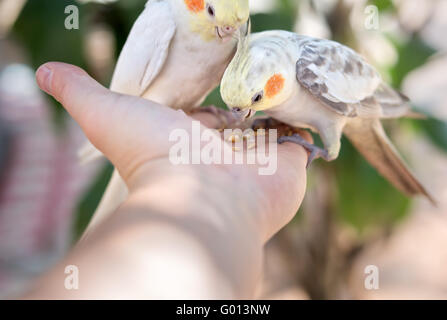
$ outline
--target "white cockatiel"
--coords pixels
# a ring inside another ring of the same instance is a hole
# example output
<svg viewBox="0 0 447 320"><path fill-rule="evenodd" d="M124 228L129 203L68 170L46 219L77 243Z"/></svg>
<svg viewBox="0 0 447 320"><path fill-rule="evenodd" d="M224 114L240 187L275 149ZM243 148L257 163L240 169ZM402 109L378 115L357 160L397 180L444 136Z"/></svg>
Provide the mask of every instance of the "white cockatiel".
<svg viewBox="0 0 447 320"><path fill-rule="evenodd" d="M110 87L112 91L129 95L139 96L176 109L181 109L187 112L199 107L210 91L217 87L225 70L235 53L237 40L235 33L244 32L249 18L249 7L248 0L149 0L133 27L119 58ZM115 169L105 194L90 224L90 229L118 207L127 195L127 188ZM90 144L81 150L81 161L88 162L102 155Z"/></svg>
<svg viewBox="0 0 447 320"><path fill-rule="evenodd" d="M321 157L328 161L337 159L340 149L342 132L346 135L363 156L398 189L408 195L422 194L433 201L429 194L408 169L387 137L379 119L404 117L411 114L407 98L384 83L377 71L353 50L336 42L308 37L285 31L268 31L251 35L240 41L237 54L224 74L221 85L221 94L228 107L241 118L251 117L257 111L262 111L274 119L294 127L307 128L319 133L325 148L323 149L311 144L298 135L280 137L279 143L293 142L301 145L310 151L309 164L316 158Z"/></svg>

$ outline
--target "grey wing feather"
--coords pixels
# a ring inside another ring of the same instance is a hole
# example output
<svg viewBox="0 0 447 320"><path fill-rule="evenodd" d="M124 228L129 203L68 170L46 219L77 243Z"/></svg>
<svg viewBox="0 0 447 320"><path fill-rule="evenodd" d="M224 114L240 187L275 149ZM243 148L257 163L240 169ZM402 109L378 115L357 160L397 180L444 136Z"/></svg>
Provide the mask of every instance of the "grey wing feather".
<svg viewBox="0 0 447 320"><path fill-rule="evenodd" d="M353 50L333 41L314 39L307 39L300 45L301 55L296 65L297 77L298 82L325 105L339 114L349 117L360 117L364 118L379 117L386 117L392 114L402 114L402 109L392 107L401 106L405 103L403 96L384 84L378 72Z"/></svg>
<svg viewBox="0 0 447 320"><path fill-rule="evenodd" d="M114 91L125 94L140 96L147 90L150 85L160 72L164 65L168 55L170 45L176 30L176 26L169 3L165 1L154 0L150 0L141 14L135 23L124 46L117 64L110 88Z"/></svg>
<svg viewBox="0 0 447 320"><path fill-rule="evenodd" d="M375 100L381 105L382 111L382 118L399 118L399 117L416 115L416 113L412 112L409 103L409 98L384 83L382 83L376 91L374 95Z"/></svg>

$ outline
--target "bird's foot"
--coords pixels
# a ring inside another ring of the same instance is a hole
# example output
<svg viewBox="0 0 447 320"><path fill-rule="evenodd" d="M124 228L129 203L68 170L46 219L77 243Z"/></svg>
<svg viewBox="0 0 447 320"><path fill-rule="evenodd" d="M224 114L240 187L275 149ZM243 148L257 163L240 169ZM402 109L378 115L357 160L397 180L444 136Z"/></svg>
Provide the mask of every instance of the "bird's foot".
<svg viewBox="0 0 447 320"><path fill-rule="evenodd" d="M321 148L309 142L302 137L298 134L294 134L291 136L283 136L278 139L278 144L282 144L286 142L290 142L295 143L301 146L306 149L309 153L308 159L307 163L306 168L310 168L309 167L313 161L319 158L322 158L326 160L326 161L330 161L330 157L328 151Z"/></svg>
<svg viewBox="0 0 447 320"><path fill-rule="evenodd" d="M252 125L252 129L256 131L256 130L263 129L270 129L275 128L275 130L278 126L283 125L282 123L272 118L257 118L253 121Z"/></svg>
<svg viewBox="0 0 447 320"><path fill-rule="evenodd" d="M302 130L291 126L279 121L272 118L255 118L252 124L251 123L251 127L255 132L259 132L258 130L264 129L265 131L272 130L272 129L277 131L277 135L278 137L285 136L291 136L294 134L298 134L303 131Z"/></svg>

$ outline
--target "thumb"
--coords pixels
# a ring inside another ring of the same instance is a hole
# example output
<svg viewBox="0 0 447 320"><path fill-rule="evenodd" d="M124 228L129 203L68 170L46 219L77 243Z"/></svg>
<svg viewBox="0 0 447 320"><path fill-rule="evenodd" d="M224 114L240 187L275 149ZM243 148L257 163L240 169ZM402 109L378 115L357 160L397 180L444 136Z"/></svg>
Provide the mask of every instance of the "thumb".
<svg viewBox="0 0 447 320"><path fill-rule="evenodd" d="M191 124L186 115L147 100L115 93L105 88L93 79L83 70L75 66L62 63L51 62L43 65L37 70L36 77L39 87L59 101L79 125L93 145L97 148L123 173L137 162L142 162L141 158L148 159L157 158L169 154L169 146L168 142L169 132L175 129Z"/></svg>
<svg viewBox="0 0 447 320"><path fill-rule="evenodd" d="M60 102L67 111L81 127L88 138L97 146L98 138L104 135L104 130L108 126L100 122L110 118L105 116L111 110L107 106L111 105L117 98L118 94L114 94L105 88L93 79L83 70L75 66L63 63L51 62L43 65L37 70L36 75L37 82L40 88Z"/></svg>
<svg viewBox="0 0 447 320"><path fill-rule="evenodd" d="M37 70L36 75L37 82L40 88L61 103L64 107L76 121L82 124L86 112L90 113L97 110L102 104L98 105L97 103L99 99L106 99L108 91L102 86L94 80L83 70L75 66L63 63L51 62L43 65Z"/></svg>

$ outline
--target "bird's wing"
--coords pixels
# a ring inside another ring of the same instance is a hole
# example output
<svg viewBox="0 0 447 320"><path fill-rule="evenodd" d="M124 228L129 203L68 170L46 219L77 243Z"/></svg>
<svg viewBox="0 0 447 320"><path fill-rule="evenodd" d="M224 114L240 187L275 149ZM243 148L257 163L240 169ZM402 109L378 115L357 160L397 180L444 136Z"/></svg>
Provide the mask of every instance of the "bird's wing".
<svg viewBox="0 0 447 320"><path fill-rule="evenodd" d="M299 59L296 64L297 78L298 82L313 95L334 111L342 115L349 117L382 117L382 109L379 102L374 97L375 93L382 84L382 80L378 72L353 50L338 43L332 41L308 38L304 40L300 46L301 54Z"/></svg>
<svg viewBox="0 0 447 320"><path fill-rule="evenodd" d="M164 65L167 58L170 45L176 30L176 26L169 3L165 1L149 0L144 10L135 23L125 44L117 64L111 85L111 90L128 95L141 96L148 88L152 82L157 76Z"/></svg>

